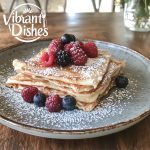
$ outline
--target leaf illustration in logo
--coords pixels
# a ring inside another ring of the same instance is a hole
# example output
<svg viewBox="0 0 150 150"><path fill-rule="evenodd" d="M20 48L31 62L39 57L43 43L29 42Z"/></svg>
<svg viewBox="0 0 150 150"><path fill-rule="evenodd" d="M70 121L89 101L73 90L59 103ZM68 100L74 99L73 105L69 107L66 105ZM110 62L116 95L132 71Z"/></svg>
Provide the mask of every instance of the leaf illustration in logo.
<svg viewBox="0 0 150 150"><path fill-rule="evenodd" d="M33 12L31 8L26 8L23 12L23 14L30 13L32 13Z"/></svg>

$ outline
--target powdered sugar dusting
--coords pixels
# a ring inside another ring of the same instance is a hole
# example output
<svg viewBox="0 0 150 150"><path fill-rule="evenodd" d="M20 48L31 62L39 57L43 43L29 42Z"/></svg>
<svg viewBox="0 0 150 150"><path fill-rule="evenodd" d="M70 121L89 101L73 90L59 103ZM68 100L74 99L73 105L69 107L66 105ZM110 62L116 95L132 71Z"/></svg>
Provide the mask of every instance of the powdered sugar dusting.
<svg viewBox="0 0 150 150"><path fill-rule="evenodd" d="M144 59L142 61L135 55L126 52L122 51L120 47L112 47L104 43L99 42L99 47L105 49L109 49L117 58L126 59L128 63L125 70L125 74L129 79L129 86L125 89L119 89L115 88L109 92L107 96L103 98L97 107L93 111L89 112L83 112L85 111L75 109L74 111L62 111L59 113L49 113L44 106L44 108L40 108L36 107L32 104L27 103L23 101L19 93L14 92L14 90L6 87L5 83L8 77L14 73L12 66L12 60L16 58L22 59L33 56L31 49L39 49L46 46L44 42L39 43L35 43L29 44L9 50L9 52L0 53L0 106L0 115L4 116L14 121L29 125L33 127L37 127L49 129L70 130L79 130L90 129L109 126L117 123L124 122L128 120L132 119L140 115L150 108L150 103L148 98L150 89L149 75L147 75L147 68L143 67Z"/></svg>
<svg viewBox="0 0 150 150"><path fill-rule="evenodd" d="M26 61L27 63L27 70L29 70L33 73L39 75L49 76L50 75L59 77L58 76L65 78L64 79L69 77L70 78L74 80L78 79L82 80L86 79L91 80L95 80L93 79L97 80L92 82L95 83L93 82L97 83L99 80L100 78L101 80L103 75L107 69L107 67L109 63L110 55L100 55L99 57L95 58L88 58L88 60L85 66L80 66L70 65L72 66L61 69L63 68L57 66L56 68L55 66L53 67L43 68L39 67L39 53L37 56L33 58ZM36 66L36 70L35 68ZM76 76L75 74L76 72ZM95 79L96 78L98 79Z"/></svg>
<svg viewBox="0 0 150 150"><path fill-rule="evenodd" d="M12 68L6 68L1 65L0 67L1 69L1 73L0 75L2 80L0 82L0 91L1 93L0 100L1 98L0 107L1 114L7 117L7 118L15 120L15 121L30 125L37 127L57 129L74 130L91 128L99 126L97 123L101 121L101 125L107 124L106 120L114 116L119 114L121 115L128 106L130 103L134 98L136 94L138 85L139 84L137 80L133 78L131 74L126 75L128 76L130 80L130 84L127 89L118 89L116 88L111 91L109 96L104 98L94 110L90 112L85 112L81 110L67 111L62 111L59 113L50 113L45 109L47 108L39 108L35 106L32 104L27 103L23 101L20 94L13 91L14 90L6 87L5 88L4 82L6 81L8 74L9 76L12 72Z"/></svg>
<svg viewBox="0 0 150 150"><path fill-rule="evenodd" d="M50 68L46 68L43 70L38 69L40 70L34 70L34 69L30 71L36 74L40 74L41 76L41 74L45 76L45 75L48 76L49 75L60 76L59 71L60 70L56 67L50 67L52 68L48 67Z"/></svg>
<svg viewBox="0 0 150 150"><path fill-rule="evenodd" d="M107 67L108 62L109 61L105 59L107 58L102 58L98 59L94 60L96 59L88 59L88 61L86 65L84 66L78 66L72 65L71 68L73 71L74 72L81 72L82 78L82 79L89 78L93 78L95 76L101 76L99 75L103 76L102 75L105 71ZM97 69L100 68L102 69Z"/></svg>

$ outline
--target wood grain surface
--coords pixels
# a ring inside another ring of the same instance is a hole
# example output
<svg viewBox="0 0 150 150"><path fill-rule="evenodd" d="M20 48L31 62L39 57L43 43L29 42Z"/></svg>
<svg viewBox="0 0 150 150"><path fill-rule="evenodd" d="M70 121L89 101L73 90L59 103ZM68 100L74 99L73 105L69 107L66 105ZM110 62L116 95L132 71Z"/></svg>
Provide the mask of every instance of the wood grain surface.
<svg viewBox="0 0 150 150"><path fill-rule="evenodd" d="M139 123L130 128L118 133L102 137L90 139L76 140L63 140L49 139L37 137L29 135L13 130L2 125L0 125L0 150L101 150L99 149L106 150L150 150L150 116ZM98 14L100 13L76 14L67 14L53 13L51 14L47 14L47 19L49 36L46 38L52 38L60 36L64 33L71 33L76 35L80 39L90 39L101 40L116 43L133 49L139 52L150 59L150 33L145 33L133 32L126 29L123 24L123 15L119 13L106 13ZM20 43L15 38L11 36L7 26L4 25L2 13L0 13L0 50L15 44Z"/></svg>

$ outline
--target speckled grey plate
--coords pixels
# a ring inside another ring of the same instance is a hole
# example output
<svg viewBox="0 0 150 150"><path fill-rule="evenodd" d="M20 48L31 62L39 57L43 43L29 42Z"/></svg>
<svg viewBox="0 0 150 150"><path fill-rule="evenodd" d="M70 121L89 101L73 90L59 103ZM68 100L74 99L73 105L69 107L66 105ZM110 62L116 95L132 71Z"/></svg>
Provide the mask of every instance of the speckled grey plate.
<svg viewBox="0 0 150 150"><path fill-rule="evenodd" d="M100 136L109 134L120 131L133 125L149 115L150 109L150 61L146 58L138 53L135 52L130 49L114 44L99 41L95 41L97 45L100 49L105 49L112 53L113 56L119 59L123 59L127 61L127 66L125 69L125 73L129 80L129 86L125 89L116 89L111 90L110 94L102 100L100 104L94 110L90 112L85 112L81 110L67 111L63 111L59 113L50 113L44 108L36 108L33 104L29 104L23 101L19 93L14 92L12 89L5 87L5 82L8 77L14 74L12 66L12 62L14 58L20 59L24 59L32 57L36 53L42 48L48 47L49 41L41 41L33 43L19 45L3 50L0 54L0 123L17 130L23 132L34 135L44 137L66 139L88 138Z"/></svg>

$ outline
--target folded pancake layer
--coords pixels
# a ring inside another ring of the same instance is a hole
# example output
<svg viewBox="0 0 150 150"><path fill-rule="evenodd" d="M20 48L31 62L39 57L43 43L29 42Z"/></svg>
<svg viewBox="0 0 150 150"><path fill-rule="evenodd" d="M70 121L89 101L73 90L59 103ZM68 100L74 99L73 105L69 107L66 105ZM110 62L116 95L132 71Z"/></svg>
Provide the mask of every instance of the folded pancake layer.
<svg viewBox="0 0 150 150"><path fill-rule="evenodd" d="M39 65L39 57L40 57L42 53L40 52L39 54L25 62L17 60L15 60L14 59L13 64L15 71L19 73L20 72L37 76L44 76L45 78L62 81L63 82L72 84L85 85L93 86L95 89L99 83L103 78L103 77L106 72L110 62L111 56L111 55L107 53L97 55L99 56L95 58L88 58L88 60L85 66L78 66L72 65L68 67L60 68L62 67L53 66L55 67L48 67L46 68ZM45 53L45 49L41 51Z"/></svg>
<svg viewBox="0 0 150 150"><path fill-rule="evenodd" d="M85 66L76 66L72 65L68 67L64 68L59 67L55 66L56 67L50 67L46 68L41 66L39 63L39 58L46 49L44 49L38 54L32 58L27 61L23 62L19 60L14 60L13 63L15 70L18 74L9 78L6 83L7 86L12 87L16 90L19 91L27 86L35 86L39 88L42 92L48 95L54 93L56 93L62 96L71 95L75 97L77 101L77 107L86 111L90 111L97 105L97 101L98 97L102 97L107 94L109 90L113 87L113 82L115 78L119 75L122 70L124 66L124 62L115 60L111 58L111 55L105 52L99 53L98 58L88 58L88 61Z"/></svg>

